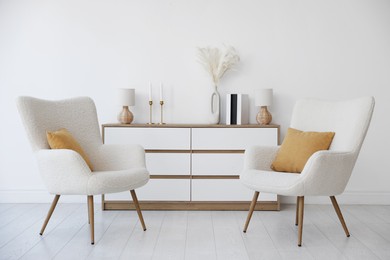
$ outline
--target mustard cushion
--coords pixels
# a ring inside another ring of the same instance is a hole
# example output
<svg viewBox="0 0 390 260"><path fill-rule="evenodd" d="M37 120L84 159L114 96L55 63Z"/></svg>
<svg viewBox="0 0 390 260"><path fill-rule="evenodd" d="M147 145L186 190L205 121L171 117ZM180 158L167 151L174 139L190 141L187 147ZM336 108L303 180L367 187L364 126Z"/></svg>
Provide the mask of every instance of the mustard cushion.
<svg viewBox="0 0 390 260"><path fill-rule="evenodd" d="M272 170L284 172L300 173L303 169L307 161L311 155L318 151L323 150L328 150L335 134L334 132L305 132L292 128L288 128L287 133L274 161L271 166Z"/></svg>
<svg viewBox="0 0 390 260"><path fill-rule="evenodd" d="M51 149L69 149L78 152L82 157L85 161L91 170L92 171L93 170L92 165L88 157L83 150L80 145L67 129L64 128L57 131L49 132L48 130L46 133L47 138L49 145Z"/></svg>

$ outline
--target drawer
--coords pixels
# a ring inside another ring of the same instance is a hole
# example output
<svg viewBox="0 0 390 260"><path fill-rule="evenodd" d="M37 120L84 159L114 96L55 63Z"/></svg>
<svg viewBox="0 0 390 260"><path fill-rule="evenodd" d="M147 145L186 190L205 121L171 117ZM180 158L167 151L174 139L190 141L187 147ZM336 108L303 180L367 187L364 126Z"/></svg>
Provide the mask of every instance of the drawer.
<svg viewBox="0 0 390 260"><path fill-rule="evenodd" d="M192 201L251 201L253 197L254 191L246 187L241 183L239 179L192 179ZM277 201L277 194L260 193L259 201Z"/></svg>
<svg viewBox="0 0 390 260"><path fill-rule="evenodd" d="M244 154L229 154L225 153L221 154L200 154L194 153L192 156L192 174L195 175L239 175L243 168L244 158Z"/></svg>
<svg viewBox="0 0 390 260"><path fill-rule="evenodd" d="M197 150L244 150L248 147L255 145L273 146L277 146L278 136L278 128L194 128L192 131L192 149Z"/></svg>
<svg viewBox="0 0 390 260"><path fill-rule="evenodd" d="M138 200L143 201L190 201L190 179L151 179L146 185L136 190ZM125 192L116 193L110 194L106 194L105 197L106 200L132 200L129 190Z"/></svg>
<svg viewBox="0 0 390 260"><path fill-rule="evenodd" d="M104 138L106 144L120 144L129 143L138 144L142 145L145 149L159 149L182 150L190 150L190 128L160 128L116 127L105 127L105 134Z"/></svg>
<svg viewBox="0 0 390 260"><path fill-rule="evenodd" d="M151 175L190 175L190 161L191 161L189 153L146 153L146 165Z"/></svg>

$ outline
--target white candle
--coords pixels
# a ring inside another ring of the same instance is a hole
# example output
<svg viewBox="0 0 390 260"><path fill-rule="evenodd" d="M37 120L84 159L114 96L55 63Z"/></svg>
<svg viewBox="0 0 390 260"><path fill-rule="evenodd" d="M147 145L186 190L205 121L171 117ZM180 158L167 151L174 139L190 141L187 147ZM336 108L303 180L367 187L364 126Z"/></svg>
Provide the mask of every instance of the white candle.
<svg viewBox="0 0 390 260"><path fill-rule="evenodd" d="M163 101L163 85L161 82L160 87L160 101Z"/></svg>
<svg viewBox="0 0 390 260"><path fill-rule="evenodd" d="M149 101L152 101L152 85L150 81L149 84Z"/></svg>

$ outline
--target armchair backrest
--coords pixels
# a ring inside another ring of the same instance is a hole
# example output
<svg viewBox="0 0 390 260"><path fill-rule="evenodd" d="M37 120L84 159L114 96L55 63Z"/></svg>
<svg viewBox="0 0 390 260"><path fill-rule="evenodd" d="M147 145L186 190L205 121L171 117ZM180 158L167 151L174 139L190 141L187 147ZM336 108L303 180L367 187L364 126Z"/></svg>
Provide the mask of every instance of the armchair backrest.
<svg viewBox="0 0 390 260"><path fill-rule="evenodd" d="M304 99L297 102L294 108L290 127L305 131L316 131L320 132L329 131L335 132L335 135L331 145L330 150L343 151L349 151L358 154L368 129L372 115L375 103L374 97L365 97L346 101L326 101L314 99Z"/></svg>
<svg viewBox="0 0 390 260"><path fill-rule="evenodd" d="M46 131L55 131L64 128L70 131L73 136L81 145L87 154L92 153L98 146L102 144L97 116L96 108L92 99L87 97L81 97L56 101L51 101L25 96L17 98L17 105L20 114L33 150L36 151L40 149L48 149L49 147L46 136Z"/></svg>

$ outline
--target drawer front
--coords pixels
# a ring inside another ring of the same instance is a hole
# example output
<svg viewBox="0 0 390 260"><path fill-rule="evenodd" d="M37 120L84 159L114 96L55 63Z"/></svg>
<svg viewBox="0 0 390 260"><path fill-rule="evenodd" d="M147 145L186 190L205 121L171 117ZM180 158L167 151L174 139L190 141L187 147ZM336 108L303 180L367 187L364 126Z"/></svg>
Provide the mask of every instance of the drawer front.
<svg viewBox="0 0 390 260"><path fill-rule="evenodd" d="M190 128L159 128L115 127L105 127L105 134L104 138L106 144L120 144L129 143L138 144L142 145L145 149L158 149L181 150L190 150Z"/></svg>
<svg viewBox="0 0 390 260"><path fill-rule="evenodd" d="M220 154L196 154L196 153L192 155L192 174L195 175L239 175L243 168L244 158L244 154L226 154L228 153Z"/></svg>
<svg viewBox="0 0 390 260"><path fill-rule="evenodd" d="M244 150L249 147L255 145L276 146L278 138L278 128L194 128L192 131L192 148L195 150Z"/></svg>
<svg viewBox="0 0 390 260"><path fill-rule="evenodd" d="M136 190L138 200L143 201L190 201L190 179L151 179L146 185ZM131 197L130 192L125 192L110 194L106 194L105 197L106 200L132 200Z"/></svg>
<svg viewBox="0 0 390 260"><path fill-rule="evenodd" d="M146 153L146 165L151 175L190 175L190 153Z"/></svg>
<svg viewBox="0 0 390 260"><path fill-rule="evenodd" d="M252 201L254 191L246 187L237 179L192 179L192 201ZM277 201L277 194L260 193L259 201Z"/></svg>

